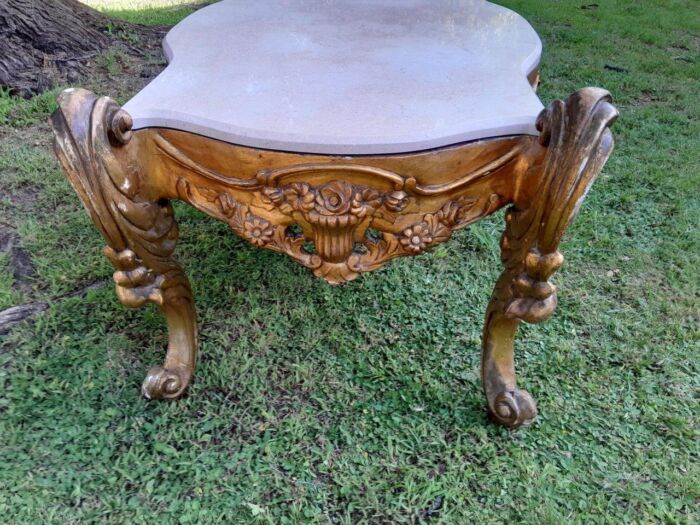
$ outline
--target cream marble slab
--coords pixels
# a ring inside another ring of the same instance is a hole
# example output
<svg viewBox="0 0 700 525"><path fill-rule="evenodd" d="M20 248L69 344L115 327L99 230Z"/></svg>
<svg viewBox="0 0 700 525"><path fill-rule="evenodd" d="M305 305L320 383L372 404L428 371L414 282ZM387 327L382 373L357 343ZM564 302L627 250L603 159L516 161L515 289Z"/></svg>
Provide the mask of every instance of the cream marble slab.
<svg viewBox="0 0 700 525"><path fill-rule="evenodd" d="M134 117L134 128L163 127L179 129L246 146L322 154L371 154L416 151L477 139L514 134L535 134L534 120L543 106L527 80L527 74L538 66L542 43L532 27L515 12L482 0L224 0L193 13L170 31L163 42L170 65L124 107Z"/></svg>

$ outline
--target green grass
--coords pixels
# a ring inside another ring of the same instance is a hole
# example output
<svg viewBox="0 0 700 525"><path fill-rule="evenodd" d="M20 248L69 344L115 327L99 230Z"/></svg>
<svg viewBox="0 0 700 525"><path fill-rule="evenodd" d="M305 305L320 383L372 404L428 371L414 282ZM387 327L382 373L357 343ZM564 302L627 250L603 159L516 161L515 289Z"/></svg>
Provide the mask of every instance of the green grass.
<svg viewBox="0 0 700 525"><path fill-rule="evenodd" d="M211 3L216 0L91 0L84 2L110 15L124 19L130 22L148 25L173 25L186 16L193 12L197 6L204 4Z"/></svg>
<svg viewBox="0 0 700 525"><path fill-rule="evenodd" d="M22 294L15 290L14 285L13 272L9 265L10 259L8 254L4 253L0 253L0 311L16 305L21 302Z"/></svg>
<svg viewBox="0 0 700 525"><path fill-rule="evenodd" d="M57 108L56 97L61 90L60 88L50 90L26 100L10 96L7 90L0 88L0 125L11 126L9 127L20 128L35 124L42 120L46 119L49 114ZM4 162L3 158L0 162Z"/></svg>
<svg viewBox="0 0 700 525"><path fill-rule="evenodd" d="M0 94L1 222L13 224L35 267L32 293L14 291L7 258L0 260L0 302L47 300L51 308L0 337L0 509L3 523L114 523L413 524L439 500L443 503L430 524L505 523L549 524L700 523L700 442L698 428L700 381L700 123L700 21L695 0L655 2L608 1L586 10L580 1L512 0L505 3L528 17L545 43L541 97L547 102L588 84L611 90L622 115L613 128L618 146L561 247L568 261L554 279L560 290L559 310L547 324L522 327L517 343L520 382L537 399L541 414L530 428L512 432L487 423L477 370L482 318L498 269L498 237L502 229L502 213L483 221L428 255L397 261L344 287L331 288L283 256L252 248L216 222L184 206L176 206L182 231L177 254L191 277L198 303L202 348L195 384L186 398L175 403L145 402L137 393L147 368L162 360L166 339L165 324L154 307L131 311L119 306L109 282L110 268L100 254L101 241L44 142L16 144L13 134L50 133L45 123L51 97L20 101ZM84 285L104 281L81 298L65 296Z"/></svg>

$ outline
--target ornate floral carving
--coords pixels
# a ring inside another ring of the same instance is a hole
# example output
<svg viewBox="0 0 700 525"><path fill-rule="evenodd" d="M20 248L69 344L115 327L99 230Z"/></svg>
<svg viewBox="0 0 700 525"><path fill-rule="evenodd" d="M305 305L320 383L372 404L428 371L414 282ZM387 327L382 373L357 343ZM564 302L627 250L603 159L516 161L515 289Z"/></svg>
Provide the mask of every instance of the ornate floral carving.
<svg viewBox="0 0 700 525"><path fill-rule="evenodd" d="M344 181L333 180L319 187L314 187L306 183L294 183L279 187L266 187L262 189L263 200L276 206L282 212L290 215L296 212L302 213L310 223L333 224L340 222L345 225L352 221L351 216L362 219L381 205L381 196L379 192L368 188L354 186ZM337 219L324 219L327 217L334 217Z"/></svg>
<svg viewBox="0 0 700 525"><path fill-rule="evenodd" d="M415 255L422 253L426 250L448 240L454 231L470 224L500 207L500 198L495 194L478 197L464 197L449 201L434 213L425 214L420 222L415 223L396 233L383 231L381 238L377 239L366 237L364 241L367 248L367 253L351 255L348 260L348 266L355 274L376 269L395 257Z"/></svg>
<svg viewBox="0 0 700 525"><path fill-rule="evenodd" d="M288 254L314 270L317 275L334 284L354 279L359 273L380 267L394 257L418 254L449 238L452 231L496 210L503 204L501 196L481 189L474 191L478 195L467 197L473 184L512 163L521 153L522 142L509 142L509 147L499 149L455 179L435 184L421 184L412 176L406 177L384 168L328 157L326 161L295 164L258 171L254 178L238 178L213 171L187 155L161 133L156 133L154 142L157 149L174 162L174 169L185 168L186 178L194 183L199 178L196 196L184 197L180 187L177 194L199 208L226 220L235 232L259 245ZM303 229L302 244L314 243L313 253L298 249L297 243L290 246L288 237L278 235L277 230L285 228L291 224L298 224ZM269 229L245 229L245 213L264 218L276 229L274 234L269 235ZM385 234L381 240L367 238L366 232L371 226ZM214 185L221 188L216 196L207 194ZM432 204L439 207L435 213L424 213ZM365 244L366 250L355 250L358 243ZM265 235L252 238L252 231ZM211 202L217 202L217 207L212 209ZM256 194L252 198L243 194Z"/></svg>
<svg viewBox="0 0 700 525"><path fill-rule="evenodd" d="M264 201L273 205L283 213L308 224L313 233L313 239L319 258L326 263L337 264L346 260L352 251L359 226L367 228L367 220L381 204L381 194L371 188L356 186L344 181L332 180L318 187L305 183L293 183L276 187L267 187L262 190ZM323 275L330 276L338 272L328 272Z"/></svg>
<svg viewBox="0 0 700 525"><path fill-rule="evenodd" d="M422 222L405 229L400 236L400 242L405 250L413 254L419 254L426 250L433 242L433 238L430 226L427 222Z"/></svg>
<svg viewBox="0 0 700 525"><path fill-rule="evenodd" d="M354 189L349 183L335 180L324 185L316 191L316 210L323 215L333 215L337 216L347 213L356 199ZM352 209L355 212L357 208Z"/></svg>
<svg viewBox="0 0 700 525"><path fill-rule="evenodd" d="M267 221L259 217L249 216L244 223L244 237L257 246L264 246L271 240L274 232L274 227Z"/></svg>
<svg viewBox="0 0 700 525"><path fill-rule="evenodd" d="M217 217L226 222L233 232L256 245L286 254L312 270L316 270L322 263L321 259L315 254L309 253L303 249L308 240L302 235L288 235L285 225L276 225L252 212L251 207L238 201L230 194L196 186L183 178L179 178L176 185L178 197L211 216Z"/></svg>
<svg viewBox="0 0 700 525"><path fill-rule="evenodd" d="M295 211L302 212L308 212L314 209L315 205L316 196L311 190L310 186L305 183L293 183L286 187L282 188L263 188L263 195L268 196L271 202L275 203L280 209L284 213L290 214Z"/></svg>
<svg viewBox="0 0 700 525"><path fill-rule="evenodd" d="M401 191L384 192L335 180L319 186L297 182L277 187L264 187L260 192L263 202L287 216L289 222L281 221L275 224L259 216L251 206L237 201L231 194L193 185L182 177L177 184L179 198L211 215L217 216L226 221L234 232L256 245L284 253L312 269L316 275L334 284L352 280L360 273L378 268L393 258L418 254L449 239L453 231L468 224L498 208L501 202L496 194L478 197L461 197L446 203L434 213L424 214L420 221L394 232L384 229L380 240L368 238L366 233L382 206L391 200L393 206L404 206L409 197ZM307 234L291 236L286 233L286 226L297 221L306 225ZM368 249L360 254L355 249L356 242L362 242ZM314 243L315 253L311 253L303 248L309 241ZM396 221L396 215L382 215L382 220Z"/></svg>

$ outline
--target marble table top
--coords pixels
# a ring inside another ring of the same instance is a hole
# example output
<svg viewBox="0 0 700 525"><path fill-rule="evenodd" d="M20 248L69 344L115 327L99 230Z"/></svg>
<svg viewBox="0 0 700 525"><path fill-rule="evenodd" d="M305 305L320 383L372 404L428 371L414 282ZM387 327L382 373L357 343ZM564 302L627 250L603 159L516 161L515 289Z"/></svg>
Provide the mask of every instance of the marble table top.
<svg viewBox="0 0 700 525"><path fill-rule="evenodd" d="M288 151L341 155L394 153L416 151L477 139L516 134L537 134L533 123L543 106L526 78L539 64L542 42L527 21L513 11L482 0L224 0L193 13L167 33L164 45L169 67L124 106L134 119L134 128L159 127L174 128L241 145Z"/></svg>

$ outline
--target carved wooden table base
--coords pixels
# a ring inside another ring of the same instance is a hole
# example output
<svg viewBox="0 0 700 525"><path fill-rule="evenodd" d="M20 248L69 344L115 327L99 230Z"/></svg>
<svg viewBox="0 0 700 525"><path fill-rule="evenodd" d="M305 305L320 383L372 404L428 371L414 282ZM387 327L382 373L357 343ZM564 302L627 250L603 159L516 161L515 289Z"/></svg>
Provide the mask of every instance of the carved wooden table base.
<svg viewBox="0 0 700 525"><path fill-rule="evenodd" d="M519 321L534 323L548 319L556 305L556 289L548 280L564 261L557 249L562 236L613 148L613 139L608 127L618 115L607 92L589 87L573 94L565 101L554 101L538 118L539 137L523 136L496 138L417 153L351 157L290 153L238 146L179 131L153 128L132 131L130 117L110 99L82 90L68 90L59 96L59 109L52 117L56 138L56 152L69 179L107 243L105 253L115 267L116 292L123 305L136 308L150 301L159 305L168 321L169 344L164 365L151 368L142 388L148 398L178 398L192 379L197 353L197 331L193 297L188 279L173 257L178 231L169 200L179 199L228 224L233 231L255 245L287 254L332 284L350 280L397 257L418 254L449 239L453 232L509 204L501 247L504 268L488 305L482 351L482 378L490 413L497 423L514 427L531 421L537 413L532 396L517 387L513 361L514 337Z"/></svg>

